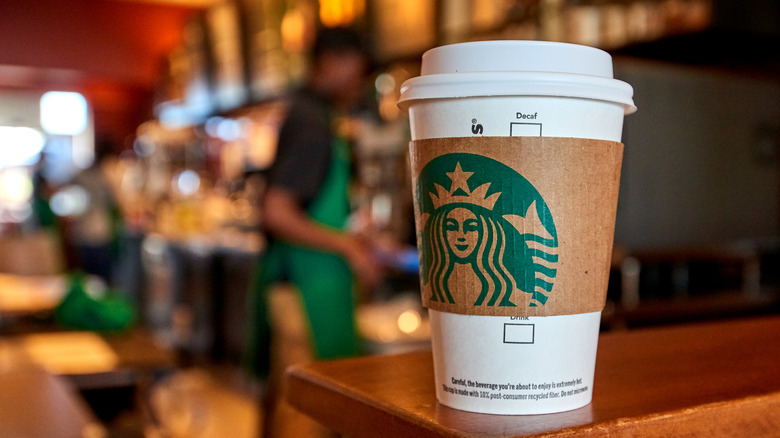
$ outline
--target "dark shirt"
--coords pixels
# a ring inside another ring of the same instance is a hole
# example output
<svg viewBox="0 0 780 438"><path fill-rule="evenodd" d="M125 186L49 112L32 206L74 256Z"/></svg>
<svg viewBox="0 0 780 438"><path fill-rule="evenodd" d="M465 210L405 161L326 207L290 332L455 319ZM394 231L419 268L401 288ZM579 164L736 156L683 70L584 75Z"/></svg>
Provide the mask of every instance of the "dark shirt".
<svg viewBox="0 0 780 438"><path fill-rule="evenodd" d="M328 103L308 89L303 89L294 95L290 104L287 115L279 132L276 157L267 177L269 186L281 188L292 194L304 208L316 197L330 168L332 132L330 124L329 109Z"/></svg>

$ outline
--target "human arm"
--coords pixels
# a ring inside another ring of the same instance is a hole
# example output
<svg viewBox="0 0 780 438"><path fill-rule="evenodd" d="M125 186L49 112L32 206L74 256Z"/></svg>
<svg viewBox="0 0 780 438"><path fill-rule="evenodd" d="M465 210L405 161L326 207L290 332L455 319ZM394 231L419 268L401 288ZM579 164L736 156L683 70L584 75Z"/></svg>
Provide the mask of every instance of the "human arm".
<svg viewBox="0 0 780 438"><path fill-rule="evenodd" d="M372 288L378 284L382 276L381 268L374 259L371 253L371 248L359 237L337 229L324 226L312 220L302 208L295 195L281 187L270 186L265 194L262 205L266 230L276 238L287 242L333 253L343 257L351 268L361 286L365 288Z"/></svg>

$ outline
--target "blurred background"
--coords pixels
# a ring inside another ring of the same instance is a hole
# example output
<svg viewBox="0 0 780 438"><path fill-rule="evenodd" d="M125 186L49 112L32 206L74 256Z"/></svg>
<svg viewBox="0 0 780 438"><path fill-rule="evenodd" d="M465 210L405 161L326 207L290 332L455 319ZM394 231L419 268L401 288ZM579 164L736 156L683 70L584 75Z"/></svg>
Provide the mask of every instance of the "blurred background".
<svg viewBox="0 0 780 438"><path fill-rule="evenodd" d="M780 3L770 0L41 0L0 1L0 350L0 373L15 360L30 360L75 383L103 429L119 436L150 436L150 424L171 436L251 436L258 419L254 384L242 373L241 360L246 334L246 307L250 276L265 245L259 201L265 186L265 173L273 161L286 96L306 78L308 50L318 27L352 26L365 35L374 47L379 67L365 93L365 108L353 117L357 183L351 200L361 227L413 246L414 235L407 161L408 121L396 106L401 82L419 74L421 53L437 45L485 39L533 39L578 43L602 48L613 55L616 77L633 85L638 112L625 120L625 150L611 277L603 331L779 312L780 304ZM386 281L361 306L357 320L370 352L382 354L427 347L428 332L414 260L395 260ZM101 333L100 338L69 339L91 351L107 342L114 359L82 369L68 368L61 338L43 339L43 351L25 344L31 334L72 335L65 328ZM68 314L76 288L103 314L100 327L83 327L83 306Z"/></svg>

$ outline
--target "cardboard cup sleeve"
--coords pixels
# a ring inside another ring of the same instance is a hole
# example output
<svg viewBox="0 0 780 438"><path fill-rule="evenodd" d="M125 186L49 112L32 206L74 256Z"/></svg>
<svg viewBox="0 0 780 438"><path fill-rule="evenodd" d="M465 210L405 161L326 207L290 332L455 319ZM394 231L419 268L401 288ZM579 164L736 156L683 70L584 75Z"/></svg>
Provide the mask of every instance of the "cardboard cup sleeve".
<svg viewBox="0 0 780 438"><path fill-rule="evenodd" d="M604 308L609 276L623 147L620 142L577 138L541 137L470 137L466 138L436 138L412 141L410 147L423 304L428 308L456 314L505 316L548 316L598 312Z"/></svg>

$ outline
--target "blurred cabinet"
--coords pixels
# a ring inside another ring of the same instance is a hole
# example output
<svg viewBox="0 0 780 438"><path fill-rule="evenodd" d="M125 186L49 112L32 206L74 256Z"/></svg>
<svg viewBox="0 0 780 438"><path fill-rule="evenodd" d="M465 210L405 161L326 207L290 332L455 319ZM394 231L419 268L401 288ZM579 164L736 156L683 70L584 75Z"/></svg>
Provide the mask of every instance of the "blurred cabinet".
<svg viewBox="0 0 780 438"><path fill-rule="evenodd" d="M143 255L146 280L146 287L142 302L142 311L145 324L156 337L166 345L190 357L225 359L238 364L243 352L246 329L248 303L252 273L258 261L259 253L242 249L163 240L158 236L150 236L145 239Z"/></svg>
<svg viewBox="0 0 780 438"><path fill-rule="evenodd" d="M635 59L618 59L615 76L633 85L638 112L626 118L623 137L626 144L616 228L616 243L631 250L636 249L701 245L745 239L758 239L776 235L780 229L780 181L778 149L780 126L780 83L777 79L710 68Z"/></svg>
<svg viewBox="0 0 780 438"><path fill-rule="evenodd" d="M780 303L780 262L780 85L770 53L759 57L754 49L740 54L728 49L742 44L722 38L738 34L707 33L688 38L673 39L615 57L615 76L633 85L638 112L625 119L623 138L625 146L615 237L615 247L628 256L620 263L620 284L610 292L616 303L615 313L605 312L610 325L644 325L776 312Z"/></svg>

